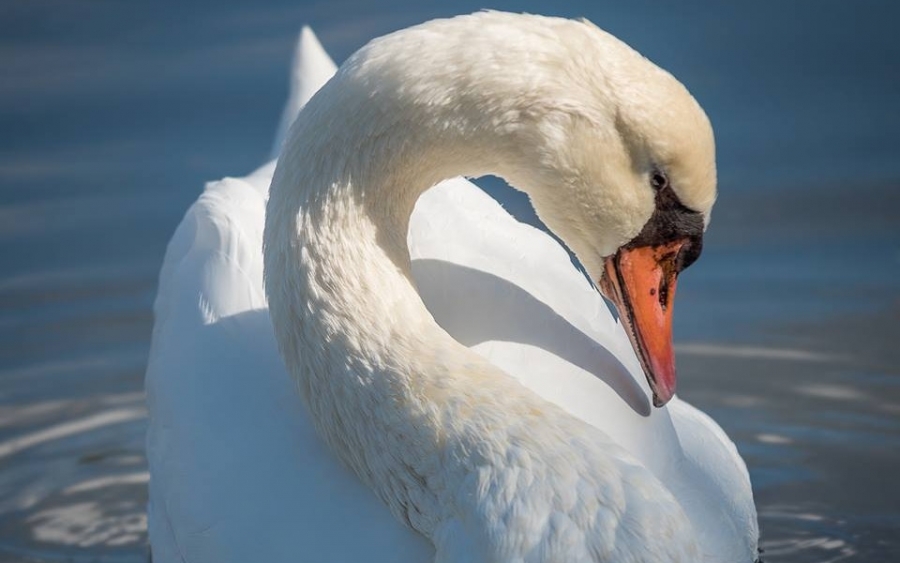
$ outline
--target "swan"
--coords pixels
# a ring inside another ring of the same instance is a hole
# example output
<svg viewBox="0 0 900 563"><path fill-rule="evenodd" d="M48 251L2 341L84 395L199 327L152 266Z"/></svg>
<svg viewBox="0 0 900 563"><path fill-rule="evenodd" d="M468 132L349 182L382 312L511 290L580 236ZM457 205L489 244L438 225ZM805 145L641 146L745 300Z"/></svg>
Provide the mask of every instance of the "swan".
<svg viewBox="0 0 900 563"><path fill-rule="evenodd" d="M713 134L704 112L680 83L624 44L588 22L489 11L430 22L373 40L337 70L308 27L300 35L288 103L274 145L281 157L246 176L210 183L174 232L161 269L147 376L150 541L155 562L291 561L444 562L532 561L753 562L757 553L757 520L747 468L726 434L707 416L674 395L675 374L669 329L677 273L697 256L715 195ZM543 232L518 222L464 177L497 174L528 194L542 220L574 252L588 274L622 314L618 322L560 245Z"/></svg>

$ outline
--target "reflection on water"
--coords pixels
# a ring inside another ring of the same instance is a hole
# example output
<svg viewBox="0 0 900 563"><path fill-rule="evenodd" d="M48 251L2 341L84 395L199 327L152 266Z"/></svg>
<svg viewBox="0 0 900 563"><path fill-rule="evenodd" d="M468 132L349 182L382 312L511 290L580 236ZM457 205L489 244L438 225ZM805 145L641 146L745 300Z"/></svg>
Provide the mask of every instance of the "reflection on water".
<svg viewBox="0 0 900 563"><path fill-rule="evenodd" d="M4 310L0 323L0 338L5 344L0 351L0 539L0 560L86 560L145 561L146 530L146 464L143 454L146 411L142 389L155 267L111 266L70 268L7 276L0 283L0 301Z"/></svg>
<svg viewBox="0 0 900 563"><path fill-rule="evenodd" d="M301 23L311 21L339 60L371 36L451 11L397 0L374 7L346 0L334 5L295 1L254 8L220 1L214 14L185 3L176 21L166 9L112 3L17 3L0 18L0 72L11 77L0 88L0 308L0 561L146 561L143 379L158 264L173 228L206 179L249 172L265 157L280 110L292 38ZM687 82L709 111L719 135L721 192L703 258L682 279L676 316L681 394L721 422L748 462L759 508L766 562L892 561L900 558L900 492L895 481L900 462L900 350L895 343L900 312L899 151L898 81L890 79L900 48L885 7L823 1L813 13L799 4L762 1L740 5L695 1L676 9L647 1L614 6L570 0L552 9L567 15L585 15L627 39ZM539 2L494 4L521 11L548 12ZM462 13L482 6L464 0L451 10ZM514 211L522 202L499 190Z"/></svg>
<svg viewBox="0 0 900 563"><path fill-rule="evenodd" d="M759 517L780 530L784 539L771 539L764 542L766 559L786 561L816 561L822 563L841 561L857 554L856 548L843 539L838 539L841 534L840 528L846 524L846 520L830 520L826 517L812 512L805 512L796 507L788 507L772 506Z"/></svg>
<svg viewBox="0 0 900 563"><path fill-rule="evenodd" d="M841 315L816 314L810 319L776 317L771 322L744 327L743 341L775 342L792 348L756 345L739 347L702 344L681 346L680 366L683 395L696 402L727 428L749 465L759 510L765 560L818 563L829 561L892 561L900 547L895 531L900 525L900 492L893 481L900 459L897 446L900 435L900 394L897 364L900 351L892 349L898 315L897 301L882 304L884 311L871 312L866 305L857 303L860 313ZM682 333L694 332L693 339L717 330L704 324L696 317ZM700 288L679 307L702 311ZM809 284L804 291L818 292L833 280ZM749 306L736 291L734 311ZM821 270L813 260L806 264L811 275ZM779 283L769 279L773 296L780 293ZM828 297L820 300L820 309L828 310ZM730 328L741 319L735 315ZM884 278L883 284L896 283Z"/></svg>

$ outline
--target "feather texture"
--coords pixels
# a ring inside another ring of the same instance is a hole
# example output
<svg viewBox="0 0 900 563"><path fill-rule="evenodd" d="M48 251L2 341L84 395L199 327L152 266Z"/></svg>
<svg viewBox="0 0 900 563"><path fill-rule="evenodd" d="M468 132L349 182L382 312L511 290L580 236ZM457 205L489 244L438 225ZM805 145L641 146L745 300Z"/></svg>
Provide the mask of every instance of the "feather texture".
<svg viewBox="0 0 900 563"><path fill-rule="evenodd" d="M597 293L571 265L567 254L546 234L517 222L469 181L451 178L407 203L365 202L384 193L360 191L352 182L311 186L309 178L346 178L354 163L308 158L352 132L349 124L376 129L395 122L397 108L373 107L370 116L327 115L327 105L360 93L360 79L381 77L396 37L371 44L367 55L356 55L304 113L306 121L292 128L274 183L282 191L267 203L272 162L245 178L210 183L173 235L162 270L147 387L151 418L147 449L151 468L150 532L155 561L567 561L753 561L757 538L755 511L746 470L733 445L712 420L676 398L665 409L650 409L647 386L627 339ZM311 32L303 31L283 127L334 67ZM396 171L390 160L421 146L402 139L365 156L385 175L374 183L402 187L419 169ZM483 12L464 26L534 27L538 32L575 23ZM424 25L404 39L405 49L424 33L416 54L428 54L429 34L450 33L442 22ZM431 99L429 90L414 94L424 107L454 103L453 98ZM448 170L437 168L416 179L424 190ZM262 243L266 220L266 268L270 310L264 296ZM325 118L335 134L309 138ZM271 321L280 333L278 341L293 374L283 368ZM285 163L304 162L301 170Z"/></svg>

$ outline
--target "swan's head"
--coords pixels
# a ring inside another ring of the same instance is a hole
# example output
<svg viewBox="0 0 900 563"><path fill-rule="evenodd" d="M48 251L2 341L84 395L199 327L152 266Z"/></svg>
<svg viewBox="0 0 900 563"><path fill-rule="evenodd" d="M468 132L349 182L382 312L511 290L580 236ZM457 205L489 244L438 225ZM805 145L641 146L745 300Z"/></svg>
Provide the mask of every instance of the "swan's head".
<svg viewBox="0 0 900 563"><path fill-rule="evenodd" d="M518 163L522 173L511 172L510 182L525 186L537 212L546 225L568 245L607 298L615 304L652 389L656 407L665 404L673 395L676 381L671 325L677 275L699 257L703 235L716 195L715 143L709 120L697 102L677 80L610 35L585 22L567 22L573 27L563 34L562 49L553 78L540 86L529 105L534 134L527 155Z"/></svg>
<svg viewBox="0 0 900 563"><path fill-rule="evenodd" d="M405 150L396 151L411 176L442 158L450 164L430 171L425 187L451 175L495 173L529 194L539 217L576 255L605 296L615 303L651 386L657 407L666 403L675 391L675 371L671 332L672 308L678 274L698 257L716 192L715 150L712 129L704 112L682 84L619 40L589 22L482 11L472 15L434 21L377 39L354 55L338 73L351 79L310 101L336 104L335 96L349 97L362 107L371 108L373 98L383 104L380 112L369 111L371 138L382 144L388 139L407 150L418 151L415 158L404 160Z"/></svg>

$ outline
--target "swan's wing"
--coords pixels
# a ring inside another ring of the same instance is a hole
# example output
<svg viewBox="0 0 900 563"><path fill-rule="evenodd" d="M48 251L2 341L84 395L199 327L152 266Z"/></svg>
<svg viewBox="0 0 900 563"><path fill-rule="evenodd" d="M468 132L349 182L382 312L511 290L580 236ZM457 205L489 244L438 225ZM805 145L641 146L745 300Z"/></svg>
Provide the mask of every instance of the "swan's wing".
<svg viewBox="0 0 900 563"><path fill-rule="evenodd" d="M682 455L680 472L684 477L677 483L683 490L675 495L686 500L681 503L706 503L688 510L703 515L704 520L710 524L697 532L704 538L700 544L719 557L710 560L726 560L737 561L747 553L752 553L757 546L758 532L758 520L748 470L735 445L720 426L709 416L695 407L677 397L667 404L675 427ZM724 532L717 532L724 527L729 528Z"/></svg>
<svg viewBox="0 0 900 563"><path fill-rule="evenodd" d="M537 393L608 434L647 467L675 495L690 518L710 561L739 560L757 544L756 515L746 469L732 442L710 418L682 401L672 400L668 408L652 409L647 383L627 337L596 292L571 263L565 251L547 234L517 221L478 188L461 178L437 186L421 197L411 221L409 240L414 276L422 298L438 322L459 341L473 348Z"/></svg>
<svg viewBox="0 0 900 563"><path fill-rule="evenodd" d="M262 292L261 261L263 198L250 181L230 179L211 185L188 212L170 246L157 303L158 322L154 334L146 384L150 414L147 449L151 472L149 526L155 561L221 562L228 561L296 561L299 556L319 561L427 561L434 556L429 544L397 522L382 503L328 452L305 417L302 404L278 354Z"/></svg>
<svg viewBox="0 0 900 563"><path fill-rule="evenodd" d="M420 294L437 321L456 339L478 351L540 395L609 434L647 463L653 455L655 437L648 432L668 420L667 411L651 409L649 389L629 343L604 301L572 264L567 253L548 234L515 220L495 201L465 179L454 179L434 187L421 197L411 220L409 240L414 275Z"/></svg>
<svg viewBox="0 0 900 563"><path fill-rule="evenodd" d="M265 301L262 282L262 236L265 202L273 168L272 162L247 177L211 183L183 219L169 245L161 272L146 385L150 418L147 439L147 453L151 474L147 524L155 563L320 561L423 562L433 560L433 550L429 543L397 522L385 506L327 451L304 414L303 406L278 354ZM333 64L319 47L310 57L303 48L282 124L285 130ZM317 40L307 28L301 35L301 47ZM299 78L312 76L309 89ZM304 64L322 72L304 73Z"/></svg>
<svg viewBox="0 0 900 563"><path fill-rule="evenodd" d="M335 64L325 51L315 34L308 26L304 26L301 31L295 51L291 77L290 94L282 114L270 157L273 159L277 158L290 127L305 104L335 73L337 69Z"/></svg>

